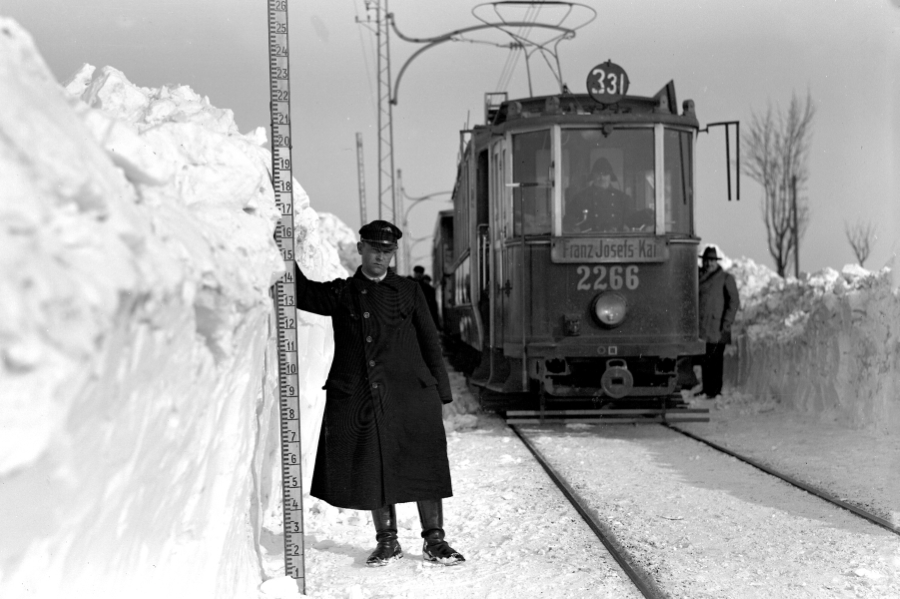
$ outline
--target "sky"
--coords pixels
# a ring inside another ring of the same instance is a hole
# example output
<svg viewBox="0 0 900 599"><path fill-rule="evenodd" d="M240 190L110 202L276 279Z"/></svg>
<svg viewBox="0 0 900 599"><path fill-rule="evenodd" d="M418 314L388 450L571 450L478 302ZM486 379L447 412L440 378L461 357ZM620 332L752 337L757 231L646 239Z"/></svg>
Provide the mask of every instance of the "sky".
<svg viewBox="0 0 900 599"><path fill-rule="evenodd" d="M816 107L809 167L810 224L799 250L801 272L841 266L856 261L844 234L845 223L872 223L878 234L866 266L878 270L900 251L900 39L900 0L811 0L735 2L651 0L612 3L587 0L599 16L558 49L564 79L573 91L582 92L589 68L610 58L629 73L631 95L653 95L672 79L680 102L693 98L700 124L739 119L744 127L768 107L786 109L793 94L810 94ZM242 0L0 0L0 15L12 17L28 29L55 76L63 83L84 63L121 69L134 84L147 87L183 84L208 97L214 106L232 109L241 132L269 126L266 2ZM368 220L378 217L376 53L372 27L357 23L367 19L364 0L293 0L289 4L294 173L318 211L332 212L356 230L360 223L356 133L363 135ZM445 43L423 53L411 63L402 80L393 114L395 168L401 169L406 197L434 196L433 200L404 204L414 262L426 263L437 210L449 208L446 193L454 186L460 129L483 122L484 92L508 91L511 98L528 96L527 76L521 59L505 90L497 89L510 51L489 44ZM762 218L760 186L742 175L741 200L728 202L724 131L719 127L699 136L696 224L702 243L716 243L730 257L746 256L772 267ZM470 12L479 1L389 0L399 30L409 37L431 37L479 23ZM392 77L420 46L391 36ZM548 70L537 64L532 72L535 96L559 91ZM478 40L506 41L497 35L481 34Z"/></svg>

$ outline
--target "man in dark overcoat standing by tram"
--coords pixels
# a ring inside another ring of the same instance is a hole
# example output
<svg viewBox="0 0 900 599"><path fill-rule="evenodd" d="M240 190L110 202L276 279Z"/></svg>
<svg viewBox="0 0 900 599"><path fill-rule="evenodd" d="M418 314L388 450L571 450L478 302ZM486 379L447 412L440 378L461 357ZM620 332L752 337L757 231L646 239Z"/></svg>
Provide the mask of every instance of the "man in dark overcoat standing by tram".
<svg viewBox="0 0 900 599"><path fill-rule="evenodd" d="M357 247L363 262L352 277L325 282L309 281L296 266L297 308L332 318L335 344L334 358L325 384L326 402L311 485L311 495L337 507L371 511L376 531L377 546L366 562L368 566L383 566L403 556L397 535L396 503L416 502L422 526L424 560L450 566L466 560L445 541L441 499L452 496L451 482L441 404L452 402L449 379L444 365L438 335L419 283L396 274L389 266L403 233L393 224L379 219L362 226Z"/></svg>
<svg viewBox="0 0 900 599"><path fill-rule="evenodd" d="M709 400L719 395L722 389L724 352L726 345L731 344L731 329L740 306L740 301L736 282L733 276L720 267L719 259L715 246L707 246L701 257L702 264L699 274L699 328L700 338L706 341L706 351L702 363L702 376L703 392Z"/></svg>

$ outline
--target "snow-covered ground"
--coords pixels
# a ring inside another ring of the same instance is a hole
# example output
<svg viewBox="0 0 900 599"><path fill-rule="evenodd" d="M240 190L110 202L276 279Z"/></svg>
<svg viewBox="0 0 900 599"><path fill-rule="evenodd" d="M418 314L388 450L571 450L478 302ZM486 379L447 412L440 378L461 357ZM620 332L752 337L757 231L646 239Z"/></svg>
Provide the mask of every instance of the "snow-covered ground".
<svg viewBox="0 0 900 599"><path fill-rule="evenodd" d="M264 129L241 135L230 114L184 86L143 89L113 68L86 67L63 88L55 81L26 33L12 20L0 19L0 177L0 532L0 597L257 597L259 584L271 577L263 596L278 596L279 468L276 358L269 286L284 267L271 235L276 219ZM451 542L470 559L465 566L447 570L421 567L413 507L400 508L407 559L398 569L372 570L361 567L373 539L367 517L308 501L309 582L315 597L408 597L423 593L454 598L524 595L539 587L545 597L595 596L582 589L601 588L618 597L622 582L612 570L583 567L586 556L604 559L497 420L475 418L473 403L459 386L458 401L444 408L457 495L445 505ZM737 276L745 306L736 325L737 343L729 358L730 388L714 413L734 427L769 414L802 419L785 435L812 441L824 430L843 430L857 462L843 464L843 472L858 474L849 488L866 491L865 480L881 480L900 469L900 461L862 460L868 452L892 456L900 417L900 303L889 272L827 271L787 282L746 258L725 263ZM357 264L354 233L331 215L317 214L295 181L297 258L309 276L322 280L343 276ZM302 312L298 313L304 477L308 483L324 398L321 388L333 350L329 322ZM892 500L872 498L888 514L898 509ZM893 577L898 564L887 558L880 575Z"/></svg>
<svg viewBox="0 0 900 599"><path fill-rule="evenodd" d="M525 431L590 506L591 511L641 565L652 571L659 586L673 598L684 599L900 598L900 541L898 537L760 473L660 427L605 426L581 424ZM399 537L407 557L386 568L366 568L364 561L374 546L374 532L368 512L336 509L313 499L306 510L306 595L316 599L407 599L424 596L440 599L502 599L516 597L621 599L640 596L514 433L497 416L481 415L461 423L447 436L455 496L445 501L445 522L451 544L468 558L466 563L449 569L423 564L415 505L398 505ZM729 389L717 403L709 402L711 422L680 425L868 509L900 525L900 437L819 424L776 405L762 405L754 398ZM299 598L296 581L284 577L279 521L273 517L265 523L266 572L269 577L259 598ZM468 406L472 401L461 374L450 373L455 399Z"/></svg>

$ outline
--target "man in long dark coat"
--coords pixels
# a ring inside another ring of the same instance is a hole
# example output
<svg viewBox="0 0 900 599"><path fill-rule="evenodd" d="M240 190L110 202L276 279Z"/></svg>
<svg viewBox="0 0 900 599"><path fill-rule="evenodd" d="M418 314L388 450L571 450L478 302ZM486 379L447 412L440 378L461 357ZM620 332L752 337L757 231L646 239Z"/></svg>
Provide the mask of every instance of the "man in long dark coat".
<svg viewBox="0 0 900 599"><path fill-rule="evenodd" d="M297 308L332 317L335 345L334 358L324 388L328 392L312 480L311 495L337 507L371 510L378 544L366 564L379 567L403 556L397 537L396 503L416 501L422 525L423 559L448 566L466 560L444 540L442 498L452 496L451 483L441 405L452 401L448 375L444 366L438 334L418 282L398 276L389 266L403 233L388 221L378 220L361 227L358 248L363 262L352 277L323 283L311 281L296 267Z"/></svg>
<svg viewBox="0 0 900 599"><path fill-rule="evenodd" d="M419 282L424 294L428 308L436 327L440 330L441 326L441 322L436 295L436 290L432 285L432 278L428 275L424 275Z"/></svg>
<svg viewBox="0 0 900 599"><path fill-rule="evenodd" d="M702 263L699 275L699 331L701 339L706 340L706 353L702 362L702 372L703 392L710 400L720 394L723 382L723 362L725 346L731 342L731 329L740 306L740 301L735 278L721 268L715 247L709 245L701 255Z"/></svg>
<svg viewBox="0 0 900 599"><path fill-rule="evenodd" d="M435 288L431 286L432 278L425 274L425 268L420 265L416 265L413 269L413 275L409 278L417 282L422 289L428 308L436 327L440 330L440 319L438 311Z"/></svg>

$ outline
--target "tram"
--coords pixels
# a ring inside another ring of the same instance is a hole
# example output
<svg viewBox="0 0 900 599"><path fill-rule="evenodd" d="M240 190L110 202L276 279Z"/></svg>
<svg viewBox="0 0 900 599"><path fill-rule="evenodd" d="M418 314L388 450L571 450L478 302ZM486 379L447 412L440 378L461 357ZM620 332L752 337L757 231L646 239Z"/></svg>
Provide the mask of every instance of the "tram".
<svg viewBox="0 0 900 599"><path fill-rule="evenodd" d="M677 104L674 82L667 83L652 97L627 95L627 73L609 61L590 70L586 91L510 100L505 93L485 95L484 123L461 133L461 151L451 209L440 213L435 227L433 257L445 345L451 363L481 389L483 406L495 410L586 400L601 406L677 405L677 360L705 353L698 332L698 240L694 222L695 145L700 127L692 100Z"/></svg>

